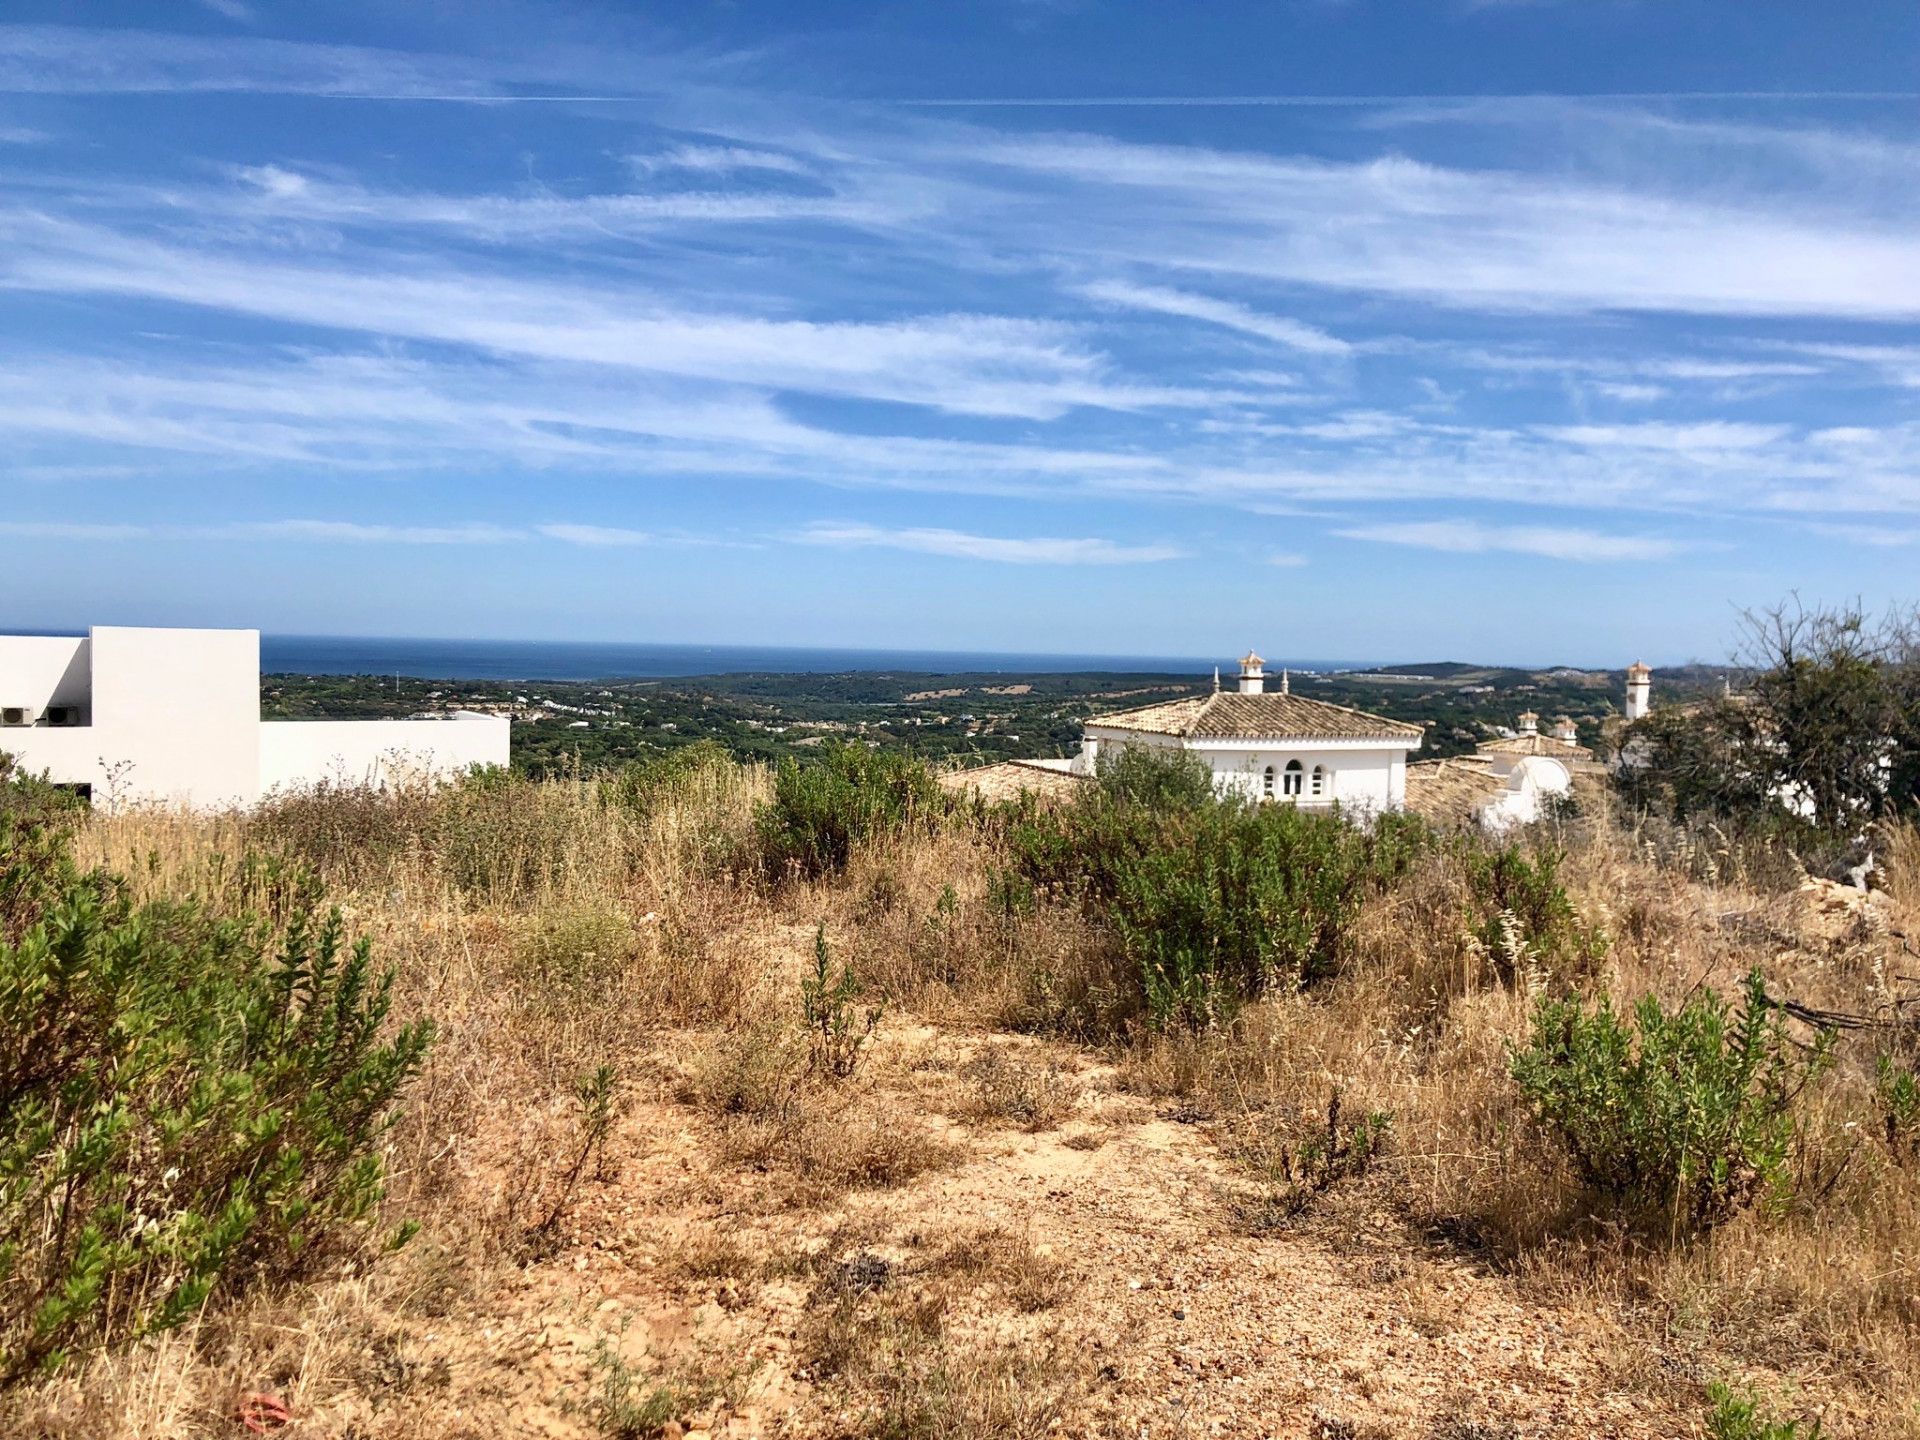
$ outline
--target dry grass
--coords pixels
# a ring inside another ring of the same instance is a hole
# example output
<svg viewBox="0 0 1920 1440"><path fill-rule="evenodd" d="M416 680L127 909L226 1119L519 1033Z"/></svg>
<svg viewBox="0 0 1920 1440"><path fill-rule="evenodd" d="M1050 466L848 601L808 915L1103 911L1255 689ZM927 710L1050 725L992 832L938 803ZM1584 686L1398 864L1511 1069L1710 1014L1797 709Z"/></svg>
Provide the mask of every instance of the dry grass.
<svg viewBox="0 0 1920 1440"><path fill-rule="evenodd" d="M721 1184L768 1183L787 1206L902 1186L958 1158L953 1142L900 1106L906 1062L888 1036L920 1020L1047 1032L1041 1044L990 1042L956 1075L965 1119L1050 1131L1081 1103L1080 1086L1046 1048L1063 1040L1097 1044L1126 1087L1209 1127L1253 1167L1310 1131L1337 1090L1348 1114L1389 1113L1391 1141L1364 1194L1408 1222L1408 1263L1395 1302L1441 1332L1447 1312L1418 1255L1439 1234L1548 1297L1622 1316L1708 1374L1739 1368L1789 1378L1879 1419L1858 1434L1920 1435L1920 1326L1920 1169L1879 1139L1871 1075L1885 1032L1851 1031L1804 1112L1796 1203L1674 1247L1638 1245L1584 1223L1576 1192L1507 1076L1537 995L1565 990L1672 1002L1761 965L1775 991L1823 1008L1881 1017L1916 964L1882 925L1807 917L1804 900L1731 849L1682 857L1604 816L1535 839L1569 851L1563 871L1579 914L1611 941L1598 964L1561 973L1539 955L1490 955L1469 932L1459 865L1442 853L1364 911L1345 971L1310 992L1273 994L1210 1034L1119 1032L1114 948L1085 917L1046 903L1025 916L995 910L987 877L1002 860L989 825L863 847L845 876L772 893L740 878L766 776L749 768L699 771L639 816L606 805L586 781L284 805L260 817L137 812L96 819L81 835L82 858L122 871L140 895L200 894L231 910L283 904L286 874L245 862L250 851L307 859L397 975L396 1014L433 1017L441 1035L392 1138L391 1212L421 1221L421 1238L378 1270L249 1304L122 1355L105 1356L0 1412L5 1433L161 1437L231 1430L234 1396L250 1389L433 1388L397 1350L380 1378L365 1369L405 1320L459 1313L516 1263L517 1241L569 1152L574 1079L602 1062L684 1104ZM1003 1232L954 1238L897 1257L878 1286L834 1282L854 1249L782 1260L719 1226L662 1248L666 1272L746 1289L779 1274L813 1277L799 1363L859 1434L923 1437L1068 1433L1086 1382L1060 1314L1077 1281L1058 1260ZM810 1073L798 1018L796 962L823 921L836 951L891 1009L859 1074L839 1083ZM1920 929L1920 831L1892 829L1881 857L1888 893ZM437 1433L399 1399L392 1435Z"/></svg>
<svg viewBox="0 0 1920 1440"><path fill-rule="evenodd" d="M1079 1098L1079 1086L1053 1056L1034 1060L1007 1046L991 1044L959 1071L968 1088L958 1113L974 1121L1012 1123L1032 1133L1056 1128L1075 1111Z"/></svg>
<svg viewBox="0 0 1920 1440"><path fill-rule="evenodd" d="M1056 1332L1036 1318L1062 1303L1072 1289L1064 1267L1005 1231L955 1235L929 1257L910 1251L898 1260L863 1249L822 1266L800 1334L799 1357L810 1377L838 1392L855 1419L851 1434L907 1440L958 1440L983 1435L1033 1437L1054 1433L1073 1413L1086 1384L1085 1365Z"/></svg>

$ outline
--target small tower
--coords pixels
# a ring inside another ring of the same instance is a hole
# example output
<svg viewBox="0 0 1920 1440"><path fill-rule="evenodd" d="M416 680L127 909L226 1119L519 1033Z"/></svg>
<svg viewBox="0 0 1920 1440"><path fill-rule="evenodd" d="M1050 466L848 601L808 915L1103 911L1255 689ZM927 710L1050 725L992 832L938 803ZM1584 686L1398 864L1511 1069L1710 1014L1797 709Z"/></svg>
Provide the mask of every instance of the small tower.
<svg viewBox="0 0 1920 1440"><path fill-rule="evenodd" d="M1521 736L1532 736L1537 735L1539 717L1536 712L1529 710L1521 713L1518 718L1518 731Z"/></svg>
<svg viewBox="0 0 1920 1440"><path fill-rule="evenodd" d="M1555 720L1552 733L1554 738L1569 744L1578 744L1578 732L1576 724L1570 717L1564 715Z"/></svg>
<svg viewBox="0 0 1920 1440"><path fill-rule="evenodd" d="M1633 722L1642 719L1650 712L1651 668L1637 660L1626 672L1626 694L1625 715L1626 721Z"/></svg>
<svg viewBox="0 0 1920 1440"><path fill-rule="evenodd" d="M1264 662L1258 654L1250 650L1240 661L1239 694L1256 695L1264 693Z"/></svg>

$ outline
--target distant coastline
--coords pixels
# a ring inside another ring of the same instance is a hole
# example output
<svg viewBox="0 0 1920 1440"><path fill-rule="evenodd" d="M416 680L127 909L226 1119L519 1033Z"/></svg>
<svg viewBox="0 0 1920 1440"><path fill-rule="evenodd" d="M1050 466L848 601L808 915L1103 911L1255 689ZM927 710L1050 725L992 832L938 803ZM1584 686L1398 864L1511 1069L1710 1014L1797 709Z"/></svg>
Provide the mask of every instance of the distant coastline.
<svg viewBox="0 0 1920 1440"><path fill-rule="evenodd" d="M459 640L273 635L262 635L262 672L315 675L371 674L447 680L569 680L679 678L724 674L881 672L1042 674L1085 671L1206 676L1228 659L1135 655L1023 654L1002 652L487 640ZM1270 670L1290 663L1297 669L1343 669L1370 662L1273 662Z"/></svg>

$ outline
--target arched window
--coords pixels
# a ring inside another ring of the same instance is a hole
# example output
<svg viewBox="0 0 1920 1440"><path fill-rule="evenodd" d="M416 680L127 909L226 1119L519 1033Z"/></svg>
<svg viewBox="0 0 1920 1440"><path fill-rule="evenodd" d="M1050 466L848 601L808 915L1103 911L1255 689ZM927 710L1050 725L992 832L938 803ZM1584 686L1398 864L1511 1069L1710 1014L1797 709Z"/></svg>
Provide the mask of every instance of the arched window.
<svg viewBox="0 0 1920 1440"><path fill-rule="evenodd" d="M1316 764L1311 773L1310 792L1313 797L1322 797L1326 790L1328 775L1326 766Z"/></svg>
<svg viewBox="0 0 1920 1440"><path fill-rule="evenodd" d="M1263 797L1272 798L1275 793L1275 786L1276 776L1274 768L1270 765L1265 768L1263 776L1262 789Z"/></svg>
<svg viewBox="0 0 1920 1440"><path fill-rule="evenodd" d="M1304 768L1299 760L1291 760L1286 764L1283 776L1283 793L1287 796L1297 797L1302 794L1304 775Z"/></svg>

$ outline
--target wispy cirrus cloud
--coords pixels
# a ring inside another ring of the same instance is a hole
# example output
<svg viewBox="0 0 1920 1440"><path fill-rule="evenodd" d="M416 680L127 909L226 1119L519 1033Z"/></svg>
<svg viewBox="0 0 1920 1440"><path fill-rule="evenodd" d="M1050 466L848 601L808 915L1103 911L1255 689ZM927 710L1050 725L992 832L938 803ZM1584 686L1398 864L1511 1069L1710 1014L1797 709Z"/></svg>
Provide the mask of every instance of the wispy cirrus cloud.
<svg viewBox="0 0 1920 1440"><path fill-rule="evenodd" d="M1462 554L1511 553L1584 563L1628 560L1655 561L1669 558L1686 548L1677 542L1655 537L1614 535L1585 529L1547 526L1493 525L1467 521L1444 520L1361 525L1334 532L1343 538Z"/></svg>
<svg viewBox="0 0 1920 1440"><path fill-rule="evenodd" d="M839 548L883 548L961 559L982 560L1021 565L1106 565L1152 563L1183 558L1186 551L1171 545L1125 545L1107 539L1043 537L1017 538L973 534L950 529L917 527L889 528L863 523L822 522L808 526L793 537L801 543Z"/></svg>
<svg viewBox="0 0 1920 1440"><path fill-rule="evenodd" d="M651 532L631 528L572 523L545 523L536 527L538 533L545 537L576 545L595 548L621 548L656 544L659 538Z"/></svg>
<svg viewBox="0 0 1920 1440"><path fill-rule="evenodd" d="M127 524L78 522L0 521L0 534L26 539L94 541L136 541L175 539L231 541L265 541L288 540L330 543L420 545L497 545L527 538L521 530L482 522L421 526L297 518L276 520L227 522L218 524Z"/></svg>
<svg viewBox="0 0 1920 1440"><path fill-rule="evenodd" d="M1259 337L1311 355L1344 356L1352 354L1352 345L1318 328L1291 319L1263 314L1245 305L1170 288L1138 285L1120 281L1101 281L1081 286L1081 292L1094 301L1196 320Z"/></svg>

